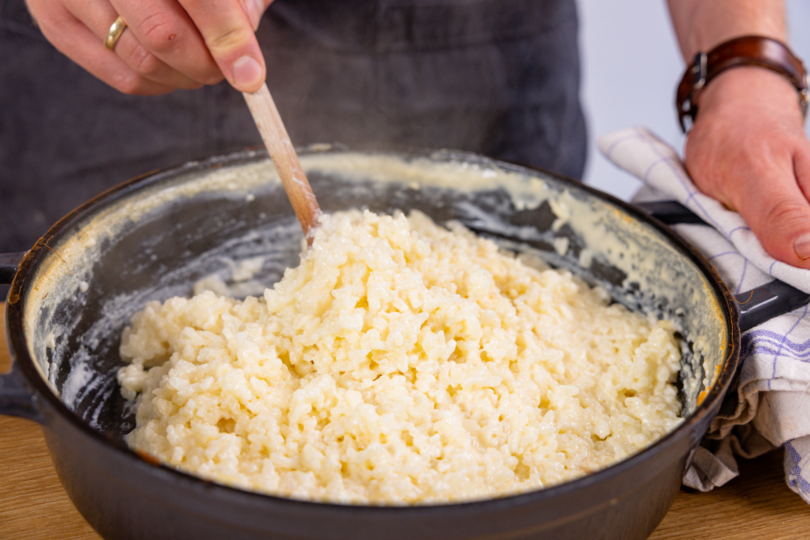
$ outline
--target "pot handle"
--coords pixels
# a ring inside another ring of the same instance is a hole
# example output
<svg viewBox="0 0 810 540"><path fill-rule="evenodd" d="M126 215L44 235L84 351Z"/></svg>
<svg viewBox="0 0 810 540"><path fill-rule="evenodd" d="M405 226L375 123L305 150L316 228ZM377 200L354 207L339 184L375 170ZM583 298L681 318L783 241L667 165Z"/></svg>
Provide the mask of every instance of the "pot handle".
<svg viewBox="0 0 810 540"><path fill-rule="evenodd" d="M0 254L0 284L10 284L12 281L26 253L25 251L21 253L12 253Z"/></svg>
<svg viewBox="0 0 810 540"><path fill-rule="evenodd" d="M676 201L650 201L648 202L631 203L636 207L658 220L667 225L682 224L701 224L709 226L703 220L682 204Z"/></svg>
<svg viewBox="0 0 810 540"><path fill-rule="evenodd" d="M13 363L11 371L0 375L0 414L24 418L42 423L44 419L36 405L36 398L24 387ZM26 252L21 253L14 253L0 254L0 285L6 285L11 283Z"/></svg>
<svg viewBox="0 0 810 540"><path fill-rule="evenodd" d="M797 309L810 303L810 295L779 280L775 280L748 291L734 295L739 310L739 326L742 333L769 320Z"/></svg>
<svg viewBox="0 0 810 540"><path fill-rule="evenodd" d="M14 366L12 366L12 370L8 373L0 374L0 415L4 415L18 417L34 421L41 424L44 423L44 419L37 405L36 398L25 387L21 382L21 378L18 374Z"/></svg>
<svg viewBox="0 0 810 540"><path fill-rule="evenodd" d="M810 295L779 280L775 280L746 292L734 295L739 311L739 324L741 333L778 316L785 314L810 303ZM686 207L675 201L655 201L655 202L634 203L639 208L665 224L670 225L687 223L708 225Z"/></svg>

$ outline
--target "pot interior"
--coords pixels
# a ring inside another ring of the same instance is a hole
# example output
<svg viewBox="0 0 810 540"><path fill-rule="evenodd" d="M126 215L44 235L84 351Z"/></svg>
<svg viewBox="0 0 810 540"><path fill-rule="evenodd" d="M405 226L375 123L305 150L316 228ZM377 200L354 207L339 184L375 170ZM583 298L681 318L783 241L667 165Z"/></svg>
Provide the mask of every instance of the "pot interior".
<svg viewBox="0 0 810 540"><path fill-rule="evenodd" d="M278 280L286 267L297 265L302 243L300 228L269 159L264 154L244 153L186 166L127 184L92 201L57 224L31 251L31 260L15 288L24 302L23 320L28 350L54 394L92 428L119 442L134 426L134 415L120 394L116 380L121 332L132 315L149 301L191 295L194 283L213 274L232 285L238 295L257 294ZM679 327L683 356L679 387L685 416L693 413L715 383L730 349L730 317L722 288L705 265L687 246L621 203L567 179L458 152L356 152L326 149L302 153L301 160L324 212L353 208L367 208L376 212L417 209L441 223L456 219L480 234L492 237L507 249L534 252L553 266L567 269L607 289L615 300L635 310L672 320ZM240 261L261 257L260 269L251 279L237 283L231 278Z"/></svg>

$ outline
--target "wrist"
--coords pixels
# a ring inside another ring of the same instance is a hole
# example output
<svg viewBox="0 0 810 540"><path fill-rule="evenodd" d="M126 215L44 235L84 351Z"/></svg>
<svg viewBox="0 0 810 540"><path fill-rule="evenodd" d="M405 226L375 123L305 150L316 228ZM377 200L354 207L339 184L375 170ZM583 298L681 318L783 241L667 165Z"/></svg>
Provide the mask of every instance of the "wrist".
<svg viewBox="0 0 810 540"><path fill-rule="evenodd" d="M808 87L805 69L801 60L794 55L784 43L767 37L752 35L739 37L723 43L708 51L697 54L692 65L686 70L677 88L676 95L676 104L682 129L686 132L688 120L695 121L703 93L711 87L713 94L721 93L741 97L758 96L769 101L773 98L765 90L782 87L774 83L776 79L766 76L769 70L791 85L797 92L796 101L803 116L806 111ZM737 74L724 77L722 84L716 82L720 76L730 71L735 73L747 67L755 68L742 71L742 75ZM737 80L740 86L733 86L728 82ZM723 92L713 89L717 87L725 88Z"/></svg>
<svg viewBox="0 0 810 540"><path fill-rule="evenodd" d="M760 110L786 118L792 118L800 128L803 124L803 116L796 88L782 75L757 66L740 66L717 75L703 90L697 103L700 111L698 118L727 110L732 111L751 111Z"/></svg>

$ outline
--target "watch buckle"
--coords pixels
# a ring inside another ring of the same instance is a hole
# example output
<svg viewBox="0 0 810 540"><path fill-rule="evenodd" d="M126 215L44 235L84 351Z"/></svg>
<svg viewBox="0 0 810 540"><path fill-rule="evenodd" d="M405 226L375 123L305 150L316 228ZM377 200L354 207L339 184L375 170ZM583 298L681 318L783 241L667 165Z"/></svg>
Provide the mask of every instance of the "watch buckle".
<svg viewBox="0 0 810 540"><path fill-rule="evenodd" d="M681 109L679 112L679 119L680 125L684 133L688 132L695 117L697 107L695 103L701 90L705 87L707 76L707 54L704 52L698 52L695 56L690 70L692 75L693 81L692 87L687 97L681 105ZM686 121L687 117L690 120L688 128Z"/></svg>

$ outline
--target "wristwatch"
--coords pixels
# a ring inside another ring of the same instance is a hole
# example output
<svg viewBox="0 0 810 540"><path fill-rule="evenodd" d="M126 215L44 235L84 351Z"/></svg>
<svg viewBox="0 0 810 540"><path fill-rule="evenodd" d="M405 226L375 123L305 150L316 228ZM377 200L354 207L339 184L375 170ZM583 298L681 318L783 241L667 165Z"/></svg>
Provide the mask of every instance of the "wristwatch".
<svg viewBox="0 0 810 540"><path fill-rule="evenodd" d="M740 66L757 66L769 69L787 78L799 93L799 104L804 118L808 107L808 88L807 73L801 60L793 54L785 44L772 38L751 35L735 38L720 44L707 53L701 51L696 54L692 65L688 67L681 80L676 92L676 105L682 130L687 133L687 117L693 125L697 112L700 93L710 81L725 70Z"/></svg>

